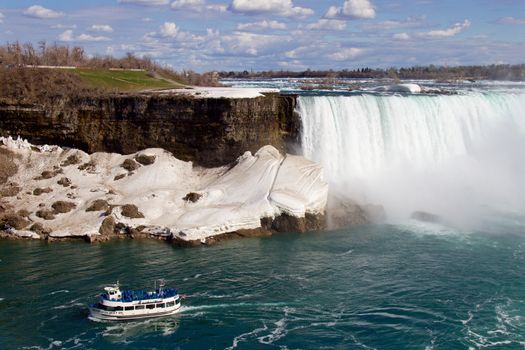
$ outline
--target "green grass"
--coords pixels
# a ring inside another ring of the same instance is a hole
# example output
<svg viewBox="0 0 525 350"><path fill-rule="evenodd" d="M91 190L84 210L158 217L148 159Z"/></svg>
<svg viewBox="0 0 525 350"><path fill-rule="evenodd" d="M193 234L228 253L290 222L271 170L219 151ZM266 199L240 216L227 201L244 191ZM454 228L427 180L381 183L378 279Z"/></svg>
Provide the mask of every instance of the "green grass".
<svg viewBox="0 0 525 350"><path fill-rule="evenodd" d="M179 88L184 87L184 85L178 82L159 76L152 76L144 71L117 70L119 71L103 69L77 69L76 72L85 82L93 86L124 91L138 91L156 89Z"/></svg>

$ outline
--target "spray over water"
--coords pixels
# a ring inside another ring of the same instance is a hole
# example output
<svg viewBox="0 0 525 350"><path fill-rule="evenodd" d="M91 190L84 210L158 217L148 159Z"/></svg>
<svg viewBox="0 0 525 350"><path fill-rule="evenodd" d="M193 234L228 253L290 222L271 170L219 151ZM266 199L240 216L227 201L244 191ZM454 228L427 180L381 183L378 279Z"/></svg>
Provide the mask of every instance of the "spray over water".
<svg viewBox="0 0 525 350"><path fill-rule="evenodd" d="M436 214L459 224L476 223L486 210L523 213L525 209L525 93L470 92L451 96L406 95L314 96L300 96L298 110L302 119L302 144L304 155L323 164L332 187L361 203L383 204L390 222L406 220L413 211L425 211Z"/></svg>

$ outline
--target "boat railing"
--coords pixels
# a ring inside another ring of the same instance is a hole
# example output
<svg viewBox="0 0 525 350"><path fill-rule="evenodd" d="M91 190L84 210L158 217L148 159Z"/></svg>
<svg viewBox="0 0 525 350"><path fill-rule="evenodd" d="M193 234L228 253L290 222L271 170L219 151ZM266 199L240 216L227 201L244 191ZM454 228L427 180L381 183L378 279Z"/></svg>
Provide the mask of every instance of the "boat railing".
<svg viewBox="0 0 525 350"><path fill-rule="evenodd" d="M141 300L156 299L173 297L177 295L178 293L176 289L166 288L168 289L157 289L154 291L122 291L121 301L126 302ZM102 294L102 298L105 300L109 300L109 296L106 294Z"/></svg>

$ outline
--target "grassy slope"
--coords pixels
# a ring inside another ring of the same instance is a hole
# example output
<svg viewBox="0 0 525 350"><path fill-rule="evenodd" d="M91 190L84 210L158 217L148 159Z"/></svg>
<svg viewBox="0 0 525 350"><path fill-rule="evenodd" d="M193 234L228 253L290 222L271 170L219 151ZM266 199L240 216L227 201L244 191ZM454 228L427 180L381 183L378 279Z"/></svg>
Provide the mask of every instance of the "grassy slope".
<svg viewBox="0 0 525 350"><path fill-rule="evenodd" d="M166 78L159 77L153 77L144 71L132 71L126 70L120 71L116 71L104 69L77 69L75 72L87 83L94 86L110 89L116 89L122 91L139 91L153 89L180 88L185 86L182 84Z"/></svg>

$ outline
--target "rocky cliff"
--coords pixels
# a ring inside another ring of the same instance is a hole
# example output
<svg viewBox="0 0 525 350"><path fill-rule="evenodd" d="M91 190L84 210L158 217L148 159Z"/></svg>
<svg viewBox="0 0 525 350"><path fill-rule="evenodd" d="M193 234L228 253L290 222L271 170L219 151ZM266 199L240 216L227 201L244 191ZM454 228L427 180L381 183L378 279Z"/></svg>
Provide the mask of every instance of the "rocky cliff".
<svg viewBox="0 0 525 350"><path fill-rule="evenodd" d="M218 166L230 163L246 151L254 152L263 146L269 144L284 152L290 149L286 146L298 139L300 124L294 112L296 101L295 96L282 96L277 93L270 93L254 98L198 98L183 95L151 93L150 94L118 95L57 100L28 105L5 102L0 102L0 136L20 136L36 144L56 144L80 149L90 153L101 151L128 154L153 147L166 149L179 159L205 166Z"/></svg>

